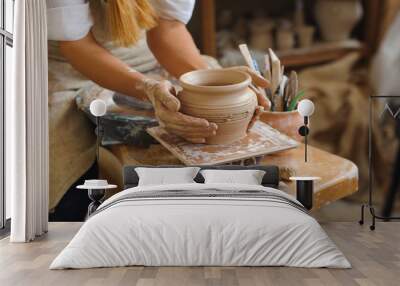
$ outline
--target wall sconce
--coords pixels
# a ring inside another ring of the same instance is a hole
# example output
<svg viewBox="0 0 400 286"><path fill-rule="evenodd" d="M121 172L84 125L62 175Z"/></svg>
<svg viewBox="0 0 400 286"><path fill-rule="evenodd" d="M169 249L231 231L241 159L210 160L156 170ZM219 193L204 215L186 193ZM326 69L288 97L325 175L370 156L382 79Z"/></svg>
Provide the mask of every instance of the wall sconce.
<svg viewBox="0 0 400 286"><path fill-rule="evenodd" d="M308 160L307 148L308 142L307 137L308 139L309 129L308 125L309 123L309 117L314 113L315 107L312 101L307 99L305 99L300 101L298 105L298 109L297 109L299 114L304 117L304 125L299 128L299 134L304 137L305 137L305 162L309 161Z"/></svg>

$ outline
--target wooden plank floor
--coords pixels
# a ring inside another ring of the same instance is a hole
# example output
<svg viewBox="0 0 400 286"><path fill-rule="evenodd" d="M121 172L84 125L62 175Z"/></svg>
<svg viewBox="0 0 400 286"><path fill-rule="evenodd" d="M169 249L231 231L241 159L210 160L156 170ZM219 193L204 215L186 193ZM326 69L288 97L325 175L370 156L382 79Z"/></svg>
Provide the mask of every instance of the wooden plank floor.
<svg viewBox="0 0 400 286"><path fill-rule="evenodd" d="M54 258L58 254L80 227L81 223L51 223L49 233L45 236L30 244L10 244L7 238L0 241L0 285L5 286L27 285L31 286L40 285L70 286L81 285L103 285L170 286L191 285L195 286L222 285L231 286L296 285L355 285L368 286L372 285L383 286L400 285L400 279L398 275L400 271L400 222L378 223L376 232L369 231L368 226L359 226L356 222L346 223L329 223L323 224L324 229L352 263L353 268L348 270L334 269L310 269L279 267L135 267L77 270L48 270L48 266Z"/></svg>

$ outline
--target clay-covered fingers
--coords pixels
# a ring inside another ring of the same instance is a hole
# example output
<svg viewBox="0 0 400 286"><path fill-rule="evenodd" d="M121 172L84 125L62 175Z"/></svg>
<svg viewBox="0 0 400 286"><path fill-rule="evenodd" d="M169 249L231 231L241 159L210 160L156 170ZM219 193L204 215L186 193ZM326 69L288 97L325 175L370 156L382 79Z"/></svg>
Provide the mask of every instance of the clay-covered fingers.
<svg viewBox="0 0 400 286"><path fill-rule="evenodd" d="M180 136L184 139L189 142L196 144L202 144L206 142L206 139L204 138L195 138Z"/></svg>
<svg viewBox="0 0 400 286"><path fill-rule="evenodd" d="M206 137L203 136L205 135L200 135L196 136L191 134L188 134L184 132L177 132L176 130L172 130L168 128L167 129L168 131L186 140L187 141L198 144L205 143L206 141Z"/></svg>
<svg viewBox="0 0 400 286"><path fill-rule="evenodd" d="M172 124L190 127L206 128L210 126L210 123L206 120L201 118L197 118L180 113L181 112L172 111L168 109L159 101L155 100L154 106L155 108L156 116L162 121L166 124Z"/></svg>
<svg viewBox="0 0 400 286"><path fill-rule="evenodd" d="M232 70L237 70L246 73L251 77L252 81L253 84L258 87L265 88L269 87L271 86L270 82L257 72L246 66L240 66L236 67L227 68L225 69Z"/></svg>
<svg viewBox="0 0 400 286"><path fill-rule="evenodd" d="M262 106L257 106L255 110L254 114L250 122L247 130L249 131L253 126L257 120L259 120L260 117L263 111L264 111L264 107Z"/></svg>
<svg viewBox="0 0 400 286"><path fill-rule="evenodd" d="M209 123L207 120L186 115L179 112L175 112L168 109L160 102L157 99L155 102L155 108L156 116L160 122L161 127L162 126L170 132L179 136L191 142L198 143L204 143L205 138L216 134L217 126L215 123Z"/></svg>
<svg viewBox="0 0 400 286"><path fill-rule="evenodd" d="M166 130L185 139L186 140L193 143L205 143L205 139L216 134L216 126L213 122L207 127L196 127L183 125L179 125L168 122L164 122Z"/></svg>
<svg viewBox="0 0 400 286"><path fill-rule="evenodd" d="M215 135L216 133L216 129L213 122L212 124L211 124L207 127L199 127L193 126L179 125L167 122L166 124L164 121L165 127L166 129L172 131L178 135L182 136L183 138L182 134L186 134L190 137L200 138L204 138Z"/></svg>
<svg viewBox="0 0 400 286"><path fill-rule="evenodd" d="M262 106L264 109L265 110L270 110L271 106L271 102L270 101L267 97L265 91L258 87L256 87L252 85L250 85L250 88L253 90L257 97L258 105Z"/></svg>
<svg viewBox="0 0 400 286"><path fill-rule="evenodd" d="M180 108L180 102L176 96L175 90L172 84L168 80L160 81L148 78L146 78L139 81L136 86L138 90L142 90L147 96L154 106L156 101L160 102L168 109L172 111L178 111Z"/></svg>
<svg viewBox="0 0 400 286"><path fill-rule="evenodd" d="M158 86L154 91L153 96L155 100L159 100L165 107L171 111L178 111L180 108L180 102L176 96L175 95L175 91L173 85L168 81L161 81Z"/></svg>

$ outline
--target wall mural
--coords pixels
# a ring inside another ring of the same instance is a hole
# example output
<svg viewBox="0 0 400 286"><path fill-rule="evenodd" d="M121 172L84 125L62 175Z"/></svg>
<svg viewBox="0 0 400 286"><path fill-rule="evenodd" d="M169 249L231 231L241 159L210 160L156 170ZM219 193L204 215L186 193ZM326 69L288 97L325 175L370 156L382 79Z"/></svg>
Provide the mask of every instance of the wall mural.
<svg viewBox="0 0 400 286"><path fill-rule="evenodd" d="M126 20L123 15L109 15L111 6L101 1L91 1L78 6L49 4L49 46L50 158L50 208L57 214L56 206L73 199L67 196L79 196L71 191L77 183L85 177L101 177L119 186L118 192L122 186L122 169L124 165L140 165L180 164L193 165L231 164L247 165L260 163L264 155L296 147L299 143L293 139L299 139L297 131L303 120L296 112L296 104L305 93L298 90L298 81L296 73L286 76L279 59L271 49L267 53L265 66L258 68L245 44L240 49L248 65L222 69L214 58L200 56L184 25L190 18L192 10L182 10L176 16L181 23L184 46L177 44L171 51L161 51L150 43L153 36L156 45L162 45L162 32L155 28L147 36L147 41L139 32L127 31L115 24ZM146 16L135 24L142 28L154 27L154 13L167 13L168 4L154 4L154 8L145 1L137 1ZM97 119L90 111L90 104L96 99L100 99L105 103L106 113ZM68 9L74 16L69 20L82 23L73 29L67 25L57 25L58 18ZM105 15L116 20L113 26L109 26L100 19ZM177 51L184 47L188 57L182 58ZM277 114L271 112L263 114L260 121L261 112L272 108ZM87 205L87 199L80 194L80 201ZM96 152L96 139L100 144L100 151ZM173 64L168 62L169 57L175 60ZM94 167L96 153L98 158Z"/></svg>
<svg viewBox="0 0 400 286"><path fill-rule="evenodd" d="M77 192L75 188L87 179L101 178L118 186L108 196L123 189L123 167L127 165L240 165L273 164L279 165L282 177L294 193L294 183L288 179L293 175L323 175L325 181L320 183L326 192L338 182L349 184L346 193L331 192L314 204L320 207L358 191L358 176L365 180L368 166L366 156L368 123L360 110L367 100L359 84L366 78L354 80L353 70L361 55L357 52L362 43L354 37L353 29L364 15L360 1L354 1L345 17L351 18L346 27L342 26L336 31L331 24L330 4L342 12L349 4L319 1L311 10L308 1L288 1L284 4L271 4L271 13L256 11L237 15L236 4L231 7L216 7L221 13L215 32L220 59L201 54L186 26L200 5L191 0L181 7L173 6L170 1L122 1L76 1L81 3L74 6L66 1L49 1L48 6L50 168L50 190L49 203L51 220L78 220L85 216L90 201L85 191ZM316 111L310 124L309 140L316 149L310 148L310 164L304 166L304 138L298 133L306 119L297 112L298 102L307 98L315 103ZM95 99L105 103L105 114L97 117L91 112L90 105ZM338 50L345 56L326 62L314 54L331 54ZM329 19L310 17L307 11L320 11L320 15L328 13ZM379 155L386 163L392 161L379 150ZM243 37L231 39L238 30L243 32ZM140 11L140 17L133 18L126 15ZM283 43L288 34L292 43L288 46ZM289 16L277 13L283 6ZM123 3L125 13L113 2ZM235 60L225 61L225 55L231 55ZM377 131L373 138L383 138ZM380 184L382 170L377 170ZM330 164L320 165L321 158ZM394 147L393 138L386 139ZM80 210L70 211L72 205ZM341 37L333 37L335 30ZM67 21L61 20L70 14ZM285 154L268 157L271 154Z"/></svg>

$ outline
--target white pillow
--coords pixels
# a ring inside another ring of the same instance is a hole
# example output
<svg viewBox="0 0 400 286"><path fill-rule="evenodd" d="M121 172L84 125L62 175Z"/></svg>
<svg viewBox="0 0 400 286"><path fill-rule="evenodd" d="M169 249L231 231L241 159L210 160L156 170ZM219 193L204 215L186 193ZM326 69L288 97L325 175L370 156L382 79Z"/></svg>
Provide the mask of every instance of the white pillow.
<svg viewBox="0 0 400 286"><path fill-rule="evenodd" d="M261 170L217 170L211 169L209 170L203 170L199 173L201 173L205 180L205 184L214 183L231 183L240 184L257 185L261 185L264 176L266 172Z"/></svg>
<svg viewBox="0 0 400 286"><path fill-rule="evenodd" d="M138 185L140 186L157 185L174 184L195 183L194 179L201 168L195 167L169 168L154 168L138 167L134 169L138 175L139 179Z"/></svg>

